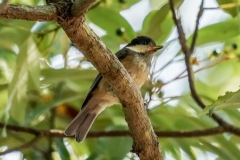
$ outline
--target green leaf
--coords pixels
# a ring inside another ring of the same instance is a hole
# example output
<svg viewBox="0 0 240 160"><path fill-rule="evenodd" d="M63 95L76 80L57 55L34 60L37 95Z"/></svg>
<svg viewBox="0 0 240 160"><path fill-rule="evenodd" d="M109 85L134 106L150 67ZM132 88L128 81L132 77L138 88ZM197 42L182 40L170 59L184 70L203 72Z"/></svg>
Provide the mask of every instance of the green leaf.
<svg viewBox="0 0 240 160"><path fill-rule="evenodd" d="M153 8L154 11L155 8L159 8L159 6L163 6L165 4L169 2L169 0L160 0L162 1L156 0L149 0L150 3L152 8ZM175 0L174 2L175 8L179 8L183 2L185 0Z"/></svg>
<svg viewBox="0 0 240 160"><path fill-rule="evenodd" d="M82 98L83 95L78 95L72 96L74 95L69 95L65 97L61 97L61 99L59 99L53 100L47 103L43 104L41 104L37 106L33 109L29 111L28 112L28 113L25 119L24 124L28 124L32 122L33 120L37 120L37 118L41 115L45 114L47 112L51 109L61 104L69 102L79 100L77 99Z"/></svg>
<svg viewBox="0 0 240 160"><path fill-rule="evenodd" d="M205 114L209 112L209 110L213 109L213 107L215 111L219 111L220 110L225 109L240 108L240 90L239 90L235 92L225 92L227 93L223 96L220 96L214 103L210 105L205 108L204 109L201 114Z"/></svg>
<svg viewBox="0 0 240 160"><path fill-rule="evenodd" d="M186 153L187 153L187 157L188 155L190 159L196 159L197 155L191 148L191 145L188 144L190 143L188 142L193 140L185 141L184 139L177 139L176 143L177 143L180 148ZM191 143L193 142L190 142Z"/></svg>
<svg viewBox="0 0 240 160"><path fill-rule="evenodd" d="M6 26L8 28L14 30L18 30L25 31L29 33L30 33L30 30L32 26L33 26L35 22L31 21L11 19L1 19L0 21L0 25ZM17 34L20 35L21 37L21 34ZM15 35L14 35L14 36L18 37ZM24 4L26 4L25 2Z"/></svg>
<svg viewBox="0 0 240 160"><path fill-rule="evenodd" d="M69 39L66 35L64 31L61 29L54 23L42 23L38 25L36 25L37 27L33 29L34 33L33 32L34 38L34 40L37 45L39 51L44 57L49 58L53 55L59 54L62 53L67 53L66 46L68 50L70 47L70 43Z"/></svg>
<svg viewBox="0 0 240 160"><path fill-rule="evenodd" d="M121 16L119 12L114 11L114 10L102 7L97 7L96 9L92 10L91 10L87 13L87 17L90 21L98 26L102 29L106 31L106 35L102 37L102 39L109 48L114 52L118 50L120 44L127 43L132 39L136 37L136 35L134 31L128 22ZM118 36L117 33L116 33L119 28L124 28L125 31L122 36ZM105 23L108 22L110 23Z"/></svg>
<svg viewBox="0 0 240 160"><path fill-rule="evenodd" d="M234 17L238 15L239 13L240 6L239 3L240 1L238 0L217 0L218 4L221 6L218 6L224 10L224 11L228 13L232 16Z"/></svg>
<svg viewBox="0 0 240 160"><path fill-rule="evenodd" d="M165 157L166 157L166 153L171 154L171 156L175 157L173 158L177 160L180 159L178 160L182 159L180 148L176 143L176 140L172 138L167 139L163 138L160 138L159 140L160 148L162 149L164 156Z"/></svg>
<svg viewBox="0 0 240 160"><path fill-rule="evenodd" d="M147 35L149 36L159 43L161 43L168 37L172 30L174 26L171 15L169 11L170 10L169 5L167 2L166 4L161 7L161 9L150 12L144 20L142 29L141 34L143 35Z"/></svg>
<svg viewBox="0 0 240 160"><path fill-rule="evenodd" d="M239 142L239 140L235 140L236 143L229 143L230 138L228 138L227 139L226 134L222 135L218 135L210 138L211 142L210 144L208 139L207 141L205 138L201 138L201 145L196 146L203 151L208 151L213 153L217 155L223 159L238 159L239 155L239 150L237 146L237 145ZM217 147L214 145L212 144L218 144L218 147ZM222 148L226 148L224 150L220 149ZM233 135L232 137L234 137Z"/></svg>
<svg viewBox="0 0 240 160"><path fill-rule="evenodd" d="M11 117L19 123L23 122L25 118L25 113L27 105L27 91L30 90L38 91L39 89L39 74L40 76L39 70L40 72L39 65L39 54L37 50L36 51L36 46L33 42L32 38L30 35L25 41L20 49L20 52L17 58L17 69L14 75L11 83L9 87L9 96L8 103L6 109L7 110L6 114L8 114L8 110L10 109L10 113Z"/></svg>
<svg viewBox="0 0 240 160"><path fill-rule="evenodd" d="M1 41L0 42L1 47L6 47L11 48L17 45L20 46L22 45L24 40L25 40L31 35L30 31L28 31L16 28L7 27L3 25L0 24L0 35L1 39L5 39ZM20 33L22 34L19 34Z"/></svg>
<svg viewBox="0 0 240 160"><path fill-rule="evenodd" d="M54 139L54 140L56 144L56 149L60 156L62 160L70 160L70 158L71 160L70 155L64 143L63 139L57 138Z"/></svg>
<svg viewBox="0 0 240 160"><path fill-rule="evenodd" d="M166 41L166 40L170 34L173 29L174 25L172 18L172 15L170 11L169 3L165 3L159 10L155 10L150 12L146 17L144 20L141 33L143 35L147 35L153 38L156 42L160 44ZM174 3L177 3L176 6L180 6L183 1L184 0L178 0Z"/></svg>
<svg viewBox="0 0 240 160"><path fill-rule="evenodd" d="M8 84L3 84L1 85L0 86L0 92L8 88Z"/></svg>
<svg viewBox="0 0 240 160"><path fill-rule="evenodd" d="M131 149L132 141L130 138L123 137L120 137L116 138L99 138L97 142L96 149L95 147L95 152L102 153L100 154L102 158L102 159L107 160L122 160ZM90 160L90 158L88 159ZM91 159L93 159L92 157Z"/></svg>
<svg viewBox="0 0 240 160"><path fill-rule="evenodd" d="M223 22L221 22L208 26L205 27L199 30L198 35L197 43L196 43L198 46L212 42L224 42L228 39L236 36L240 34L239 27L239 23L237 19L230 19ZM188 39L188 43L189 45L192 40L192 34Z"/></svg>
<svg viewBox="0 0 240 160"><path fill-rule="evenodd" d="M106 0L102 1L100 0L101 2L101 6L103 6L103 7L112 9L118 12L122 10L126 9L130 7L136 3L140 1L141 0ZM97 8L93 8L94 11ZM94 4L93 7L95 7ZM91 7L90 10L92 9ZM95 2L97 3L99 2ZM97 5L99 4L95 4Z"/></svg>
<svg viewBox="0 0 240 160"><path fill-rule="evenodd" d="M50 22L36 22L34 26L32 27L31 32L37 34L39 34L39 36L50 33L49 31L50 31L56 28L57 27L56 23Z"/></svg>
<svg viewBox="0 0 240 160"><path fill-rule="evenodd" d="M86 69L82 70L76 69L55 69L47 68L49 69L45 69L41 70L41 74L43 78L42 83L50 83L57 82L61 80L61 81L73 79L76 79L80 81L93 81L94 79L97 75L97 71L92 69Z"/></svg>

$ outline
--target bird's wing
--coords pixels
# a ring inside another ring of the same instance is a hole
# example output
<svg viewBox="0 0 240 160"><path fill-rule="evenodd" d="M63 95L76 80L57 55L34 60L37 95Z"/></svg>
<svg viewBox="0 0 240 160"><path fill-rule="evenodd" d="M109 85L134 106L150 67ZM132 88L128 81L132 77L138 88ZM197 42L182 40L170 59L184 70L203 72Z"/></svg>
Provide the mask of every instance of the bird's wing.
<svg viewBox="0 0 240 160"><path fill-rule="evenodd" d="M102 75L100 74L98 74L93 83L91 86L86 98L85 99L82 105L82 110L86 104L91 97L92 97L92 93L93 91L98 85L102 78Z"/></svg>
<svg viewBox="0 0 240 160"><path fill-rule="evenodd" d="M116 56L119 60L119 61L123 60L126 56L129 50L128 48L124 48L122 49L115 54Z"/></svg>
<svg viewBox="0 0 240 160"><path fill-rule="evenodd" d="M87 96L82 105L82 110L84 107L91 98L92 97L92 93L97 87L102 78L102 75L100 74L98 74L90 88L89 92L88 92ZM123 48L123 49L119 51L115 54L119 60L120 61L126 57L128 50L127 48Z"/></svg>

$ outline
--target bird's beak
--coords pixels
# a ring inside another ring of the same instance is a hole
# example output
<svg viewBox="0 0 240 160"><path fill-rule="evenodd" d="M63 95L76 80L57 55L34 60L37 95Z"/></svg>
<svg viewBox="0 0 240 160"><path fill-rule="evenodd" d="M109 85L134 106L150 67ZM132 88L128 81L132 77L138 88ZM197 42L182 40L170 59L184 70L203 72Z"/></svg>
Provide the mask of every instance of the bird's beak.
<svg viewBox="0 0 240 160"><path fill-rule="evenodd" d="M150 48L149 46L149 51L154 51L154 52L164 47L165 46L151 46Z"/></svg>

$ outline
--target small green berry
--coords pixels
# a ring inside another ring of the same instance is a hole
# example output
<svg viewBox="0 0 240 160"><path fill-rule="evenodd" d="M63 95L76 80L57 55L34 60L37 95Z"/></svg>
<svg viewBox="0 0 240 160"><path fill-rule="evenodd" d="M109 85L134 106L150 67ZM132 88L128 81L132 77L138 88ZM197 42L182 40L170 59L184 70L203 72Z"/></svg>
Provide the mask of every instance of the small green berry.
<svg viewBox="0 0 240 160"><path fill-rule="evenodd" d="M126 3L126 0L118 0L119 3Z"/></svg>
<svg viewBox="0 0 240 160"><path fill-rule="evenodd" d="M125 30L125 28L121 27L116 30L116 33L118 36L122 36L124 34Z"/></svg>
<svg viewBox="0 0 240 160"><path fill-rule="evenodd" d="M221 51L220 49L217 49L212 52L212 56L216 56L214 57L220 56L218 55L222 52Z"/></svg>
<svg viewBox="0 0 240 160"><path fill-rule="evenodd" d="M236 45L238 44L233 43L232 46L233 50L236 50L238 46Z"/></svg>

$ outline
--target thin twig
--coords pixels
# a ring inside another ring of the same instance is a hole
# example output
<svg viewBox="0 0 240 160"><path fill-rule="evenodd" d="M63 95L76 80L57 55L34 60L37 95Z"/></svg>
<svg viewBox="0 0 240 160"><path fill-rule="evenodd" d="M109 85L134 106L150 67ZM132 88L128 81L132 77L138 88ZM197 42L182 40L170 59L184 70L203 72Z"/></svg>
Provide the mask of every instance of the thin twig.
<svg viewBox="0 0 240 160"><path fill-rule="evenodd" d="M208 136L226 132L228 132L232 133L236 135L240 135L240 129L236 128L222 128L222 126L218 126L220 127L215 127L207 129L200 130L186 131L155 131L156 135L159 137L171 138L174 137L183 137L188 138L194 137L195 134L196 136L197 137L204 136ZM69 137L65 135L63 130L57 130L53 129L49 130L39 130L28 127L17 126L13 125L7 125L6 127L7 131L23 132L35 135L37 137L47 137L63 138L65 137L70 138L74 138L73 136ZM118 137L122 136L126 137L130 136L130 132L128 131L101 131L97 132L91 132L90 131L86 138L90 138L109 137ZM3 128L4 124L0 122L0 128Z"/></svg>
<svg viewBox="0 0 240 160"><path fill-rule="evenodd" d="M218 134L224 133L226 132L234 134L238 136L240 136L240 129L236 127L229 125L222 125L224 126L220 126L207 129L188 131L156 131L155 133L158 137L173 138L191 138L207 136L212 136ZM14 151L20 151L28 148L32 146L38 142L41 138L54 138L52 137L58 138L62 138L66 137L66 136L62 130L38 130L31 128L12 125L7 125L6 127L7 131L11 131L22 132L31 134L35 135L35 138L34 138L30 141L22 145L8 150L3 152L0 152L0 156L6 154L10 153ZM129 131L103 131L101 132L89 132L87 138L112 137L127 137L131 136ZM0 128L4 128L4 124L0 122ZM76 138L72 136L67 138Z"/></svg>
<svg viewBox="0 0 240 160"><path fill-rule="evenodd" d="M220 7L204 7L204 10L211 10L222 9Z"/></svg>
<svg viewBox="0 0 240 160"><path fill-rule="evenodd" d="M71 8L71 12L73 16L78 17L83 16L89 9L93 4L93 2L96 0L75 0L75 1L72 6ZM82 7L81 8L81 9L78 8Z"/></svg>
<svg viewBox="0 0 240 160"><path fill-rule="evenodd" d="M186 42L185 33L184 33L181 21L179 14L177 18L177 14L174 7L174 3L173 0L169 0L170 10L171 8L173 19L177 28L179 36L179 41L181 45L182 50L185 54L189 55L189 50L186 44L187 44Z"/></svg>
<svg viewBox="0 0 240 160"><path fill-rule="evenodd" d="M177 17L174 6L174 4L173 0L169 0L170 9L171 9L173 15L173 19L176 25L179 35L179 39L182 49L183 52L185 56L185 62L188 75L188 77L189 85L192 97L199 106L200 106L203 110L206 106L201 99L197 93L195 87L193 77L192 65L190 63L190 58L191 54L190 50L186 44L186 42L185 33L184 33L180 18L181 17ZM225 122L225 121L215 114L213 114L212 117L219 125L229 126L231 125Z"/></svg>
<svg viewBox="0 0 240 160"><path fill-rule="evenodd" d="M173 14L173 19L176 25L179 35L179 40L182 47L182 50L185 55L185 62L188 75L189 86L191 91L192 96L193 98L196 102L201 108L205 108L205 105L200 98L197 93L195 87L193 79L193 74L192 67L190 63L190 58L191 54L190 50L186 44L186 40L182 25L181 26L181 21L179 16L178 19L175 12L173 0L169 0L170 7Z"/></svg>
<svg viewBox="0 0 240 160"><path fill-rule="evenodd" d="M194 73L194 74L204 70L207 69L208 69L215 66L220 63L224 61L225 60L227 59L223 58L210 64L202 67L203 68L196 69L198 70L193 71ZM185 70L182 72L181 72L178 76L171 80L167 82L163 83L163 85L169 84L170 83L176 80L182 79L187 77L188 75L187 74L183 76L180 75L182 75L187 71Z"/></svg>
<svg viewBox="0 0 240 160"><path fill-rule="evenodd" d="M163 131L158 132L158 131L155 132L158 137L164 137L168 138L172 137L177 138L193 138L198 137L209 136L219 134L226 132L223 127L219 126L220 127L216 127L203 130L184 131L170 131L166 132L168 131L162 132Z"/></svg>
<svg viewBox="0 0 240 160"><path fill-rule="evenodd" d="M204 0L202 0L200 5L199 10L196 21L195 28L192 41L190 48L190 53L192 54L194 50L195 47L198 34L198 31L200 19L203 13L204 9L203 8Z"/></svg>
<svg viewBox="0 0 240 160"><path fill-rule="evenodd" d="M57 32L60 28L60 26L56 26L55 28L43 31L39 32L38 32L33 33L39 36L44 36L53 32Z"/></svg>
<svg viewBox="0 0 240 160"><path fill-rule="evenodd" d="M173 79L167 82L163 83L163 85L165 85L168 84L174 81L185 77L184 76L182 76L186 72L186 69L181 72L180 72L180 74ZM182 77L181 76L182 76Z"/></svg>

